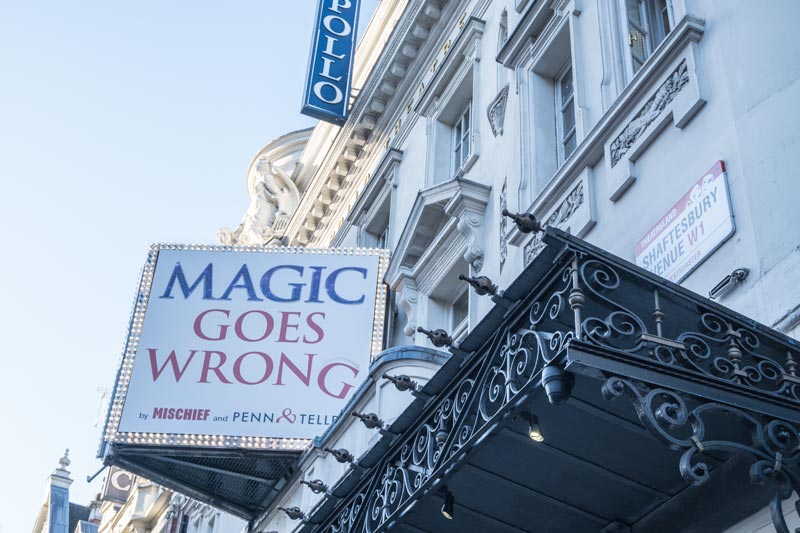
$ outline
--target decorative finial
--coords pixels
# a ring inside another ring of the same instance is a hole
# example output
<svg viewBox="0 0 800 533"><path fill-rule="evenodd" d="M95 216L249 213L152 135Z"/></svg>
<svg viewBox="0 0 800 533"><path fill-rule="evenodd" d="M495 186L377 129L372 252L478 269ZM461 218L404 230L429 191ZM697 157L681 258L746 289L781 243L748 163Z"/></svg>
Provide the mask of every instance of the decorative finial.
<svg viewBox="0 0 800 533"><path fill-rule="evenodd" d="M290 508L278 507L278 509L284 511L288 517L292 520L299 520L297 519L305 520L305 516L301 509L295 506Z"/></svg>
<svg viewBox="0 0 800 533"><path fill-rule="evenodd" d="M437 347L452 346L453 342L452 338L445 330L441 329L431 330L427 330L422 327L418 327L417 331L424 334L429 338L433 345Z"/></svg>
<svg viewBox="0 0 800 533"><path fill-rule="evenodd" d="M311 481L305 480L301 481L301 484L305 484L309 487L311 491L317 494L325 492L328 490L328 486L323 483L320 479L316 479Z"/></svg>
<svg viewBox="0 0 800 533"><path fill-rule="evenodd" d="M64 455L59 461L60 466L65 469L66 467L70 465L71 461L70 461L68 456L69 454L69 449L66 449Z"/></svg>
<svg viewBox="0 0 800 533"><path fill-rule="evenodd" d="M353 416L360 419L368 429L383 428L384 422L380 419L376 413L359 413L354 411L350 414Z"/></svg>
<svg viewBox="0 0 800 533"><path fill-rule="evenodd" d="M543 229L541 225L531 213L524 213L516 214L511 212L503 208L502 215L512 219L521 233L535 233L540 231Z"/></svg>
<svg viewBox="0 0 800 533"><path fill-rule="evenodd" d="M345 448L333 449L326 447L322 450L332 454L336 461L340 463L352 463L355 461L355 457Z"/></svg>
<svg viewBox="0 0 800 533"><path fill-rule="evenodd" d="M416 381L414 381L407 375L401 375L393 376L383 372L382 377L392 382L397 389L402 392L411 390L412 391L417 391L421 388Z"/></svg>
<svg viewBox="0 0 800 533"><path fill-rule="evenodd" d="M468 282L475 290L477 294L483 296L488 294L494 296L497 292L497 287L487 276L482 276L474 278L466 276L463 274L459 274L457 279Z"/></svg>

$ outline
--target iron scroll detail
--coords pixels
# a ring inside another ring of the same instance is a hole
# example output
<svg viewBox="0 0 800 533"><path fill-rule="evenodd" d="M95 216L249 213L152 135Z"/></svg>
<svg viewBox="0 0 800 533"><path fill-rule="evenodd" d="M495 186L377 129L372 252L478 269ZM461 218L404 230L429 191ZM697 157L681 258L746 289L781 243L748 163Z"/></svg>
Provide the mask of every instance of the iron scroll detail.
<svg viewBox="0 0 800 533"><path fill-rule="evenodd" d="M606 398L630 397L644 426L669 447L682 452L679 470L688 483L701 484L709 477L709 467L703 463L703 450L751 456L750 479L756 483L776 483L779 488L771 504L777 529L783 533L781 503L799 486L800 442L796 425L779 419L800 406L799 343L599 250L550 226L544 231L541 259L531 264L517 285L503 289L514 305L491 316L491 327L477 329L458 345L464 350L450 367L453 373L447 385L428 390L398 376L392 381L424 399L406 430L392 438L380 460L358 471L359 480L348 484L347 496L310 518L307 528L315 532L336 533L345 532L376 533L393 527L420 498L437 490L472 450L517 416L539 385L550 382L555 404L570 394L570 373L584 373L594 379L615 369L636 377L642 368L652 375L663 373L701 386L710 393L703 401L671 390L614 377L604 384ZM732 442L712 436L706 421L716 416L733 417L753 434L752 442ZM772 419L722 403L742 393L774 409Z"/></svg>
<svg viewBox="0 0 800 533"><path fill-rule="evenodd" d="M373 470L368 480L364 480L361 488L325 523L315 526L314 531L333 533L355 531L371 533L383 530L391 525L411 502L432 488L450 465L462 459L470 443L475 442L496 431L512 416L518 404L524 403L533 389L538 386L544 369L556 362L572 335L552 334L531 329L529 317L525 315L522 326L513 331L499 331L481 352L487 356L475 358L446 394L439 397L427 415Z"/></svg>
<svg viewBox="0 0 800 533"><path fill-rule="evenodd" d="M796 426L784 420L763 418L736 407L715 402L705 402L683 396L675 391L663 388L651 388L647 385L618 377L610 377L602 387L602 395L608 400L626 396L632 403L640 421L647 430L670 449L683 452L679 461L679 471L684 480L693 485L700 485L707 481L711 474L709 467L702 459L703 452L713 452L750 457L749 477L751 482L761 485L774 480L779 488L769 503L773 522L777 533L789 533L780 503L791 496L794 491L800 492L800 432ZM749 442L735 442L712 433L710 421L721 417L736 420L747 429L751 438ZM800 499L794 504L800 513ZM794 533L800 533L799 527Z"/></svg>
<svg viewBox="0 0 800 533"><path fill-rule="evenodd" d="M579 259L578 285L584 296L581 321L577 328L581 334L581 341L673 367L678 367L708 377L800 403L800 379L796 358L791 347L776 341L753 325L699 304L690 307L674 298L668 289L654 285L645 288L636 276L603 260L588 257Z"/></svg>

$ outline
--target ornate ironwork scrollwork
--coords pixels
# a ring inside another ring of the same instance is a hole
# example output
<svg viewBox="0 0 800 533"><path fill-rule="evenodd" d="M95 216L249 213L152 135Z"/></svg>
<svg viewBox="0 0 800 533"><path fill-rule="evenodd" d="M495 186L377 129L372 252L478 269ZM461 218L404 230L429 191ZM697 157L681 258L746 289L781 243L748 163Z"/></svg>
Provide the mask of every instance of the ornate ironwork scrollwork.
<svg viewBox="0 0 800 533"><path fill-rule="evenodd" d="M755 327L699 305L689 309L683 301L680 317L674 310L675 306L667 294L661 294L657 286L643 287L642 280L616 268L610 264L595 258L579 258L579 287L583 294L581 307L582 318L579 326L582 341L653 360L666 365L681 367L710 377L745 386L800 402L800 380L791 350ZM551 316L563 306L565 286L550 294ZM662 307L665 302L673 307L673 315L666 313ZM653 299L653 307L646 313L648 295ZM537 318L544 314L534 306L530 312L538 311Z"/></svg>
<svg viewBox="0 0 800 533"><path fill-rule="evenodd" d="M569 344L582 342L642 364L644 358L650 368L661 365L671 373L691 375L691 379L732 389L749 388L748 394L777 395L800 406L799 352L793 343L720 307L659 281L590 248L572 242L557 232L551 236L567 244L552 255L554 263L545 277L531 285L533 291L491 337L482 339L482 348L467 355L449 387L437 393L408 432L396 438L381 464L371 469L352 495L315 530L333 533L348 531L373 532L393 522L411 502L443 476L471 443L480 442L512 417L526 397L540 381L559 386L550 388L557 403L569 395L569 378L558 367ZM668 389L647 389L614 377L607 382L604 391L607 397L627 395L633 400L643 424L670 447L684 452L678 468L689 483L701 483L708 477L708 468L701 459L702 450L748 454L753 458L751 477L756 483L774 479L783 485L772 510L796 488L800 448L796 427L781 421L766 421L741 410L719 404L693 402ZM706 417L733 416L753 432L752 443L732 443L707 435ZM401 389L421 394L421 387L404 376L388 377ZM444 331L434 337L446 341Z"/></svg>
<svg viewBox="0 0 800 533"><path fill-rule="evenodd" d="M635 351L642 348L640 338L643 333L647 333L647 329L644 323L635 313L615 299L611 299L611 294L621 286L620 275L609 265L594 259L589 259L581 263L579 270L579 277L581 284L589 295L587 299L594 304L593 309L599 309L604 308L605 313L598 316L590 316L584 319L580 325L583 338L595 344L625 351Z"/></svg>
<svg viewBox="0 0 800 533"><path fill-rule="evenodd" d="M508 406L533 387L545 366L552 362L573 335L560 333L551 334L533 330L527 316L524 325L514 331L499 331L481 352L482 357L476 357L447 393L442 395L422 423L410 432L358 493L358 498L351 498L321 530L330 533L349 531L373 532L394 518L401 508L435 477L471 442L479 437L495 420L504 416Z"/></svg>
<svg viewBox="0 0 800 533"><path fill-rule="evenodd" d="M704 312L700 318L700 331L686 332L678 336L676 340L685 344L686 350L681 350L680 355L687 364L700 371L727 380L791 398L800 401L800 383L791 379L793 373L774 359L766 357L760 353L763 349L761 340L755 332L711 312Z"/></svg>
<svg viewBox="0 0 800 533"><path fill-rule="evenodd" d="M662 388L654 388L619 377L611 377L603 385L602 392L605 399L613 399L624 395L630 399L642 424L658 439L671 449L683 452L679 462L679 470L683 478L690 484L699 485L710 479L710 469L700 456L705 452L716 452L748 456L752 459L749 471L750 481L757 484L776 481L780 487L771 503L772 514L776 532L789 532L780 509L781 501L791 496L793 490L800 494L800 433L797 427L786 421L778 419L763 419L738 408L714 402L693 401L691 407L683 396L675 391ZM729 437L712 434L710 420L720 417L728 417L745 427L752 438L749 442L732 442ZM796 505L800 512L800 500Z"/></svg>
<svg viewBox="0 0 800 533"><path fill-rule="evenodd" d="M546 321L549 321L569 323L570 317L564 313L569 309L568 302L568 298L572 287L571 274L571 267L567 267L561 272L552 288L531 304L529 312L529 320L532 329L541 329Z"/></svg>

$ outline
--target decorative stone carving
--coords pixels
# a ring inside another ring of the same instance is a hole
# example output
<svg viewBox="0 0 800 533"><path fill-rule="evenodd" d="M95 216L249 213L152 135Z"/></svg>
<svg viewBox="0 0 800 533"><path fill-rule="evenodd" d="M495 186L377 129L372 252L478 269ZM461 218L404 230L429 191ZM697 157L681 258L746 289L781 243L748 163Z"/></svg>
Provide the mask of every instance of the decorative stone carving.
<svg viewBox="0 0 800 533"><path fill-rule="evenodd" d="M499 227L499 241L500 247L499 251L500 257L500 267L501 273L504 266L508 252L507 235L507 217L501 217ZM508 208L507 197L507 178L504 178L503 184L501 189L500 198L500 211L501 213Z"/></svg>
<svg viewBox="0 0 800 533"><path fill-rule="evenodd" d="M405 278L396 290L396 303L402 309L406 316L406 323L403 329L406 336L413 337L416 332L416 307L418 300L417 286L413 279Z"/></svg>
<svg viewBox="0 0 800 533"><path fill-rule="evenodd" d="M493 135L496 137L503 134L504 119L509 87L510 86L506 85L503 88L489 105L487 110L487 114Z"/></svg>
<svg viewBox="0 0 800 533"><path fill-rule="evenodd" d="M576 186L550 216L543 226L551 226L561 228L571 216L584 202L584 196L583 181L580 181ZM545 245L542 241L543 232L537 232L525 247L524 251L525 265L530 264L534 258L538 255Z"/></svg>
<svg viewBox="0 0 800 533"><path fill-rule="evenodd" d="M483 266L484 244L483 220L488 198L488 189L477 189L468 185L464 184L456 195L445 207L446 214L457 219L457 228L467 241L467 248L463 256L466 261L471 265L475 273L480 272Z"/></svg>
<svg viewBox="0 0 800 533"><path fill-rule="evenodd" d="M639 111L631 121L610 145L611 165L613 169L639 138L664 110L666 107L689 81L688 67L685 58Z"/></svg>
<svg viewBox="0 0 800 533"><path fill-rule="evenodd" d="M233 230L228 227L221 227L217 233L217 239L219 244L227 246L233 245L235 242L235 238Z"/></svg>
<svg viewBox="0 0 800 533"><path fill-rule="evenodd" d="M471 264L476 273L482 269L484 252L483 243L483 232L482 215L474 212L464 211L458 217L457 228L466 238L468 242L467 250L464 254L464 259Z"/></svg>
<svg viewBox="0 0 800 533"><path fill-rule="evenodd" d="M285 229L300 200L300 195L297 187L285 171L270 161L268 157L262 155L251 169L250 205L241 223L235 231L222 227L217 234L218 241L222 244L262 245L280 237L281 232Z"/></svg>

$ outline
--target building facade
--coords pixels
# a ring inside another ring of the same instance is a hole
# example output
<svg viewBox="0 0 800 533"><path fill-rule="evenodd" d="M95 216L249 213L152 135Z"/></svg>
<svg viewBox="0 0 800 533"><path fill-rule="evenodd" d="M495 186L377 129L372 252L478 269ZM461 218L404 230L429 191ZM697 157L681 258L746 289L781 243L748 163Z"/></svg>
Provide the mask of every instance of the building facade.
<svg viewBox="0 0 800 533"><path fill-rule="evenodd" d="M237 533L244 530L245 524L241 519L167 489L164 487L115 467L111 467L108 472L102 493L99 497L99 519L95 531L106 533Z"/></svg>
<svg viewBox="0 0 800 533"><path fill-rule="evenodd" d="M754 427L764 430L769 409L751 406L749 388L776 378L784 391L793 386L800 308L800 288L794 281L800 262L800 214L794 205L800 186L791 176L799 137L800 55L795 53L791 20L800 14L800 5L790 0L769 3L729 0L382 0L364 34L356 55L350 117L342 127L324 123L268 145L247 174L253 203L239 229L220 233L222 244L252 245L278 242L292 247L367 246L393 250L385 281L391 290L385 353L375 360L372 375L344 409L361 416L342 416L299 461L274 503L252 523L256 531L487 531L662 531L670 522L676 530L757 531L781 526L781 519L771 519L765 494L694 488L690 472L669 488L648 477L649 459L633 468L615 467L613 449L593 464L591 449L570 450L569 442L616 442L595 430L553 443L549 453L594 472L599 469L608 484L593 485L593 495L559 497L566 487L515 481L511 472L498 481L499 459L487 460L484 478L518 506L503 513L469 500L465 469L479 470L476 460L454 454L452 463L442 464L439 454L454 442L453 427L440 428L441 444L419 449L431 454L430 468L391 455L405 437L425 424L424 414L457 378L471 384L467 368L490 338L486 324L504 328L498 307L511 306L501 289L525 285L531 293L544 289L528 278L563 259L556 246L575 254L574 266L563 269L565 283L578 276L578 259L603 260L607 251L615 268L631 264L630 296L642 287L655 287L654 341L642 330L638 338L663 367L632 376L639 399L649 398L673 362L659 359L664 350L692 351L686 337L662 333L671 315L707 305L673 283L735 311L729 321L708 318L726 312L713 306L697 315L708 339L725 332L729 366L704 367L708 396L675 385L676 405L714 401L754 416ZM486 415L487 433L465 440L463 451L535 462L534 443L496 436L493 427L502 424L507 438L539 424L522 399L545 412L532 398L516 397L501 421ZM761 360L751 375L742 363L742 349L758 352L761 342L731 324L737 321L774 336L784 351L778 370ZM578 322L572 341L623 339L637 326L615 310L594 326ZM371 471L390 463L417 481L397 481L403 496L386 491L381 506L366 498ZM537 306L546 306L553 321L568 300L573 311L589 306L576 281L571 291L553 293L552 300L530 302L531 323L542 323ZM639 433L635 415L597 406L589 393L563 402ZM652 498L627 512L613 499L596 509L587 502L617 483ZM689 446L708 453L712 480L740 467L694 434ZM524 507L545 505L578 522L540 520L537 527L520 525ZM287 179L287 201L258 206L258 184ZM459 482L463 486L455 508L463 521L431 522L430 508L453 506L453 492L443 484ZM598 307L613 306L607 292L624 283L605 271L596 274ZM771 455L770 483L795 460L781 452ZM719 397L714 390L720 378L736 384ZM284 143L293 158L268 162ZM473 278L490 297L471 289L458 275ZM797 513L784 503L785 521L798 526ZM653 420L682 425L664 409ZM615 379L609 366L592 374L592 378ZM633 297L627 308L639 317L642 302ZM629 451L653 457L649 443ZM564 377L576 391L589 382ZM368 500L380 517L363 517ZM570 494L581 493L580 480L571 481ZM250 231L252 219L270 230ZM798 438L791 428L777 440ZM797 424L791 402L785 416ZM710 506L704 515L686 509ZM675 297L661 306L658 294ZM677 459L667 466L678 476ZM681 449L683 440L663 447Z"/></svg>
<svg viewBox="0 0 800 533"><path fill-rule="evenodd" d="M43 504L36 517L32 533L96 533L100 518L96 503L86 506L70 502L69 489L73 481L67 468L70 464L69 455L69 450L66 450L57 467L49 477Z"/></svg>
<svg viewBox="0 0 800 533"><path fill-rule="evenodd" d="M105 479L103 491L87 506L69 502L69 488L73 481L67 468L70 463L67 451L49 478L45 500L36 518L33 533L240 533L247 527L244 521L220 510L169 490L152 482L115 467L110 468Z"/></svg>

